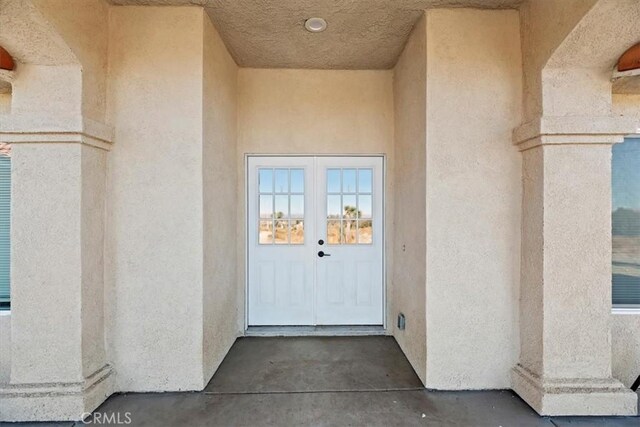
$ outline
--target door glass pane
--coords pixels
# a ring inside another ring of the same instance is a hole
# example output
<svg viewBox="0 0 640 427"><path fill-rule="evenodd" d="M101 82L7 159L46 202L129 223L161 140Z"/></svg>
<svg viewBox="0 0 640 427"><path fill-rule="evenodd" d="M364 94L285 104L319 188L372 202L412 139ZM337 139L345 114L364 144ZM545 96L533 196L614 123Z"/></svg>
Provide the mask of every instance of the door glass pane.
<svg viewBox="0 0 640 427"><path fill-rule="evenodd" d="M300 220L291 220L291 244L304 244L304 221Z"/></svg>
<svg viewBox="0 0 640 427"><path fill-rule="evenodd" d="M275 223L275 244L289 244L289 220L276 220Z"/></svg>
<svg viewBox="0 0 640 427"><path fill-rule="evenodd" d="M326 239L329 244L371 244L373 240L373 169L369 168L358 169L354 168L347 168L343 169L327 169L327 193L326 197L327 209L327 235Z"/></svg>
<svg viewBox="0 0 640 427"><path fill-rule="evenodd" d="M372 244L372 220L363 220L358 222L358 244Z"/></svg>
<svg viewBox="0 0 640 427"><path fill-rule="evenodd" d="M259 171L259 193L273 193L273 169L268 169L261 168Z"/></svg>
<svg viewBox="0 0 640 427"><path fill-rule="evenodd" d="M342 209L341 208L341 195L327 195L327 219L335 219L340 218Z"/></svg>
<svg viewBox="0 0 640 427"><path fill-rule="evenodd" d="M289 195L276 195L275 198L275 218L278 219L289 218Z"/></svg>
<svg viewBox="0 0 640 427"><path fill-rule="evenodd" d="M343 243L348 244L353 244L357 243L356 236L357 231L356 224L357 224L355 220L345 220L343 223Z"/></svg>
<svg viewBox="0 0 640 427"><path fill-rule="evenodd" d="M368 219L372 218L372 195L358 195L358 209L360 214L358 218L364 218Z"/></svg>
<svg viewBox="0 0 640 427"><path fill-rule="evenodd" d="M292 218L303 219L304 217L304 195L291 195L290 198L290 212Z"/></svg>
<svg viewBox="0 0 640 427"><path fill-rule="evenodd" d="M275 169L275 193L289 193L289 173L288 169Z"/></svg>
<svg viewBox="0 0 640 427"><path fill-rule="evenodd" d="M258 208L260 220L259 225L259 244L304 244L304 219L305 211L304 188L305 182L304 169L299 168L289 169L283 168L273 169L261 168L258 172L259 185Z"/></svg>
<svg viewBox="0 0 640 427"><path fill-rule="evenodd" d="M327 193L341 193L341 169L327 169Z"/></svg>
<svg viewBox="0 0 640 427"><path fill-rule="evenodd" d="M290 171L291 187L291 193L304 193L304 169L293 169Z"/></svg>
<svg viewBox="0 0 640 427"><path fill-rule="evenodd" d="M259 244L273 244L273 221L269 220L270 221L259 221Z"/></svg>
<svg viewBox="0 0 640 427"><path fill-rule="evenodd" d="M343 193L356 193L357 188L356 185L356 169L343 169L343 187L342 189Z"/></svg>
<svg viewBox="0 0 640 427"><path fill-rule="evenodd" d="M345 219L357 219L357 212L356 195L343 195L343 207L342 214Z"/></svg>
<svg viewBox="0 0 640 427"><path fill-rule="evenodd" d="M341 221L337 220L328 220L327 223L327 244L341 244Z"/></svg>
<svg viewBox="0 0 640 427"><path fill-rule="evenodd" d="M372 193L372 169L360 169L358 179L358 193Z"/></svg>
<svg viewBox="0 0 640 427"><path fill-rule="evenodd" d="M628 138L624 143L613 145L612 154L612 267L613 304L620 307L640 307L640 138Z"/></svg>
<svg viewBox="0 0 640 427"><path fill-rule="evenodd" d="M259 195L259 203L260 219L271 219L273 216L273 195Z"/></svg>

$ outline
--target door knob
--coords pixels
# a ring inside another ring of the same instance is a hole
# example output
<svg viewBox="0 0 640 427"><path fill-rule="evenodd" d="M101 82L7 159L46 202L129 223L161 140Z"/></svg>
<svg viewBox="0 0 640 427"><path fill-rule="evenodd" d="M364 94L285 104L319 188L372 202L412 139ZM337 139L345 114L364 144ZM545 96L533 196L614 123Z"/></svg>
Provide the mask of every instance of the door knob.
<svg viewBox="0 0 640 427"><path fill-rule="evenodd" d="M332 255L328 254L327 254L323 251L319 251L318 254L319 257L330 256Z"/></svg>
<svg viewBox="0 0 640 427"><path fill-rule="evenodd" d="M324 240L320 239L318 242L319 245L323 245L324 244Z"/></svg>

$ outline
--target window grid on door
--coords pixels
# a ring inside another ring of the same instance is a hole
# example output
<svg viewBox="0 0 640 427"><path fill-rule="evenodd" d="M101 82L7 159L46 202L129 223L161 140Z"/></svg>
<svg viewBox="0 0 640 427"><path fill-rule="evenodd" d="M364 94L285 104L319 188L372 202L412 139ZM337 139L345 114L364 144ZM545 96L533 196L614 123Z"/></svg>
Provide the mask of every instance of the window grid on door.
<svg viewBox="0 0 640 427"><path fill-rule="evenodd" d="M326 170L327 182L327 204L327 244L332 245L369 245L373 243L373 170L369 168L330 168Z"/></svg>
<svg viewBox="0 0 640 427"><path fill-rule="evenodd" d="M304 168L258 168L258 207L259 211L258 234L258 244L263 245L304 245L304 203L305 183Z"/></svg>

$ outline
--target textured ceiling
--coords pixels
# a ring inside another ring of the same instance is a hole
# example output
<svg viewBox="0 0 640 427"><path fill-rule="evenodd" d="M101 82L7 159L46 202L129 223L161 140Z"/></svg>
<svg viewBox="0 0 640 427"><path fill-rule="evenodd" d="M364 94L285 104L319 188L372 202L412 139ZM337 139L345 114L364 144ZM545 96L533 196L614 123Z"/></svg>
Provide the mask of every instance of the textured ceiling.
<svg viewBox="0 0 640 427"><path fill-rule="evenodd" d="M439 7L517 8L523 0L110 0L116 5L203 5L206 9L238 65L245 67L268 68L364 69L388 69L394 66L412 28L424 9ZM328 28L324 33L313 34L304 30L303 24L306 19L313 16L323 17L328 23Z"/></svg>

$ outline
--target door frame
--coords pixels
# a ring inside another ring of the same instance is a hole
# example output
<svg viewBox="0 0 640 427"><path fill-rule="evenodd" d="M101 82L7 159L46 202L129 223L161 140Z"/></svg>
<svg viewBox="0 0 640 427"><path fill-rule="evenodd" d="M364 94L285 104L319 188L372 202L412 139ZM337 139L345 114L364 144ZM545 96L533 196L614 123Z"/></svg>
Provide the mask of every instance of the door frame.
<svg viewBox="0 0 640 427"><path fill-rule="evenodd" d="M361 153L355 154L329 154L325 153L317 154L311 154L307 153L303 154L279 154L245 153L243 161L244 193L244 260L244 317L243 336L247 335L249 312L249 230L250 223L249 200L249 162L249 158L262 158L277 157L281 158L292 157L343 157L347 158L356 157L374 157L382 159L382 272L383 296L382 294L383 323L382 327L385 332L387 331L387 266L386 245L387 241L386 237L386 194L387 190L386 185L386 175L387 171L386 162L386 155L382 153L377 153L365 154ZM340 332L332 333L331 329L327 329L327 335L340 335ZM372 335L379 335L374 332Z"/></svg>

